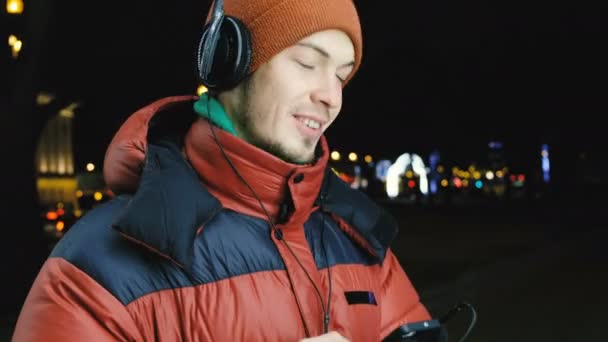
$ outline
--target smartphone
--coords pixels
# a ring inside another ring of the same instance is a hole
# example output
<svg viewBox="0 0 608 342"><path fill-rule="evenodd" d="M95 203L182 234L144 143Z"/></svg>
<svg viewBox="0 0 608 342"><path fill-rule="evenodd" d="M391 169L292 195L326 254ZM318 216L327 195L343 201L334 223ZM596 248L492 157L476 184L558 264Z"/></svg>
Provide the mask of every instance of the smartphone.
<svg viewBox="0 0 608 342"><path fill-rule="evenodd" d="M433 319L431 320L427 320L405 324L396 329L388 336L382 342L447 342L447 332L437 319Z"/></svg>

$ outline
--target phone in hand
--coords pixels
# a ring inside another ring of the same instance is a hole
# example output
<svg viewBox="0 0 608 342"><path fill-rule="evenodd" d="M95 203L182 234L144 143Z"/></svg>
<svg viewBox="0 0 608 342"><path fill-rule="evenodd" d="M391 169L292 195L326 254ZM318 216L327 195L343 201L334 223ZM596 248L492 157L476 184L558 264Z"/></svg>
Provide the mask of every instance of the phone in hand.
<svg viewBox="0 0 608 342"><path fill-rule="evenodd" d="M447 332L436 318L431 320L427 320L405 324L396 329L388 336L382 342L447 342Z"/></svg>

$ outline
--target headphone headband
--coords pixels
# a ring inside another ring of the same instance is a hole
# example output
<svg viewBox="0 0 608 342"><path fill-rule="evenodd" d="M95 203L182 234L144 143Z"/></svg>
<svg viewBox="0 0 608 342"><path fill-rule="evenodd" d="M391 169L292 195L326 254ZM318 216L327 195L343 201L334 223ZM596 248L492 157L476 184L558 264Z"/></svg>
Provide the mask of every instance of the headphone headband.
<svg viewBox="0 0 608 342"><path fill-rule="evenodd" d="M223 0L216 0L213 7L211 20L205 29L199 43L197 55L197 66L200 79L209 90L220 90L233 87L245 77L248 71L251 60L251 43L249 33L245 25L236 18L224 15Z"/></svg>
<svg viewBox="0 0 608 342"><path fill-rule="evenodd" d="M211 63L203 63L203 61L210 60L209 56L213 56L217 48L218 40L219 36L218 32L223 21L224 14L223 9L223 0L218 0L214 2L213 12L210 23L205 33L206 35L205 39L201 39L199 43L198 54L198 63L199 74L204 75L207 77L211 71Z"/></svg>

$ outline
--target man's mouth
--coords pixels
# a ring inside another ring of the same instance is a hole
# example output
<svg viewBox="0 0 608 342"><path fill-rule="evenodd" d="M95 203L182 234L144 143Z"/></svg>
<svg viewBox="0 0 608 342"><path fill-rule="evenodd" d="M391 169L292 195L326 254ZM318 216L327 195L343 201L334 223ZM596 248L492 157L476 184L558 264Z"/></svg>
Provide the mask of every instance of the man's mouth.
<svg viewBox="0 0 608 342"><path fill-rule="evenodd" d="M294 117L298 123L299 131L305 136L309 138L318 138L323 132L322 128L326 122L318 118L309 115L305 115L296 114Z"/></svg>
<svg viewBox="0 0 608 342"><path fill-rule="evenodd" d="M296 118L299 120L303 123L308 127L312 129L318 129L321 127L321 123L320 123L317 121L311 119L305 118Z"/></svg>

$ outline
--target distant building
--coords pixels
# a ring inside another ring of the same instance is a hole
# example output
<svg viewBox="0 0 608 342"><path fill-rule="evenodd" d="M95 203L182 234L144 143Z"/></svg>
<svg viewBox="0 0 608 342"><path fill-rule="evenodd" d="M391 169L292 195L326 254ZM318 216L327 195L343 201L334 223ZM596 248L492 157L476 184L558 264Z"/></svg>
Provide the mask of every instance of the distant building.
<svg viewBox="0 0 608 342"><path fill-rule="evenodd" d="M83 172L77 172L74 161L74 155L72 139L73 133L73 122L78 103L72 103L51 116L45 126L39 139L35 156L35 162L37 173L36 183L37 187L39 202L44 209L45 223L43 229L58 239L85 212L113 196L111 192L107 191L100 171L95 169L95 165L89 163ZM38 104L43 106L52 101L52 96L41 94L38 98Z"/></svg>
<svg viewBox="0 0 608 342"><path fill-rule="evenodd" d="M79 209L76 193L78 189L77 180L75 176L74 159L72 144L72 125L74 114L74 107L64 109L49 119L39 139L35 157L35 163L37 171L37 187L40 203L46 207L52 206L60 202L71 205L75 210Z"/></svg>

